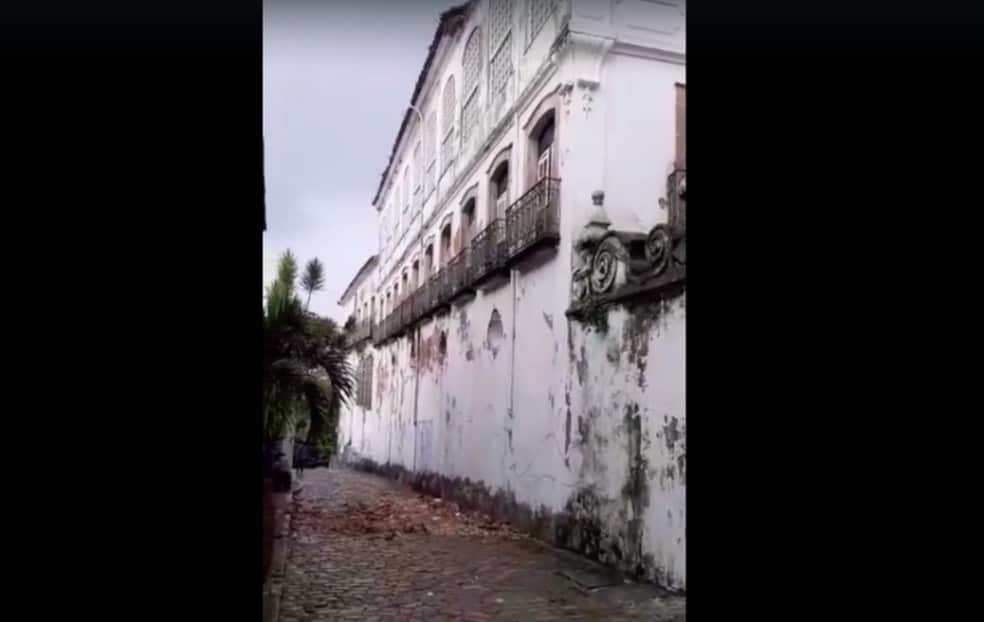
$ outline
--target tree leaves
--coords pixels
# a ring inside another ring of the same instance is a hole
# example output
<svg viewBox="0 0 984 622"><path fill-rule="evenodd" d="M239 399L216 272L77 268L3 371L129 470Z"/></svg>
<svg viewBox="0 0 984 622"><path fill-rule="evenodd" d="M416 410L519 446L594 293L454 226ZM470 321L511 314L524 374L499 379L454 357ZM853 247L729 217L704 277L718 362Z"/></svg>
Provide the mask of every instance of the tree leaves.
<svg viewBox="0 0 984 622"><path fill-rule="evenodd" d="M324 268L318 258L312 258L306 265L305 272L301 280L301 286L308 294L307 302L305 306L306 310L309 306L311 295L314 291L320 291L324 285Z"/></svg>
<svg viewBox="0 0 984 622"><path fill-rule="evenodd" d="M285 437L299 424L308 424L308 442L330 449L334 444L338 415L341 404L347 403L354 391L353 373L347 361L344 337L333 320L305 311L294 289L298 262L288 250L281 256L276 280L269 286L264 321L263 415L267 442ZM309 294L323 286L323 266L316 259L308 262L302 285Z"/></svg>

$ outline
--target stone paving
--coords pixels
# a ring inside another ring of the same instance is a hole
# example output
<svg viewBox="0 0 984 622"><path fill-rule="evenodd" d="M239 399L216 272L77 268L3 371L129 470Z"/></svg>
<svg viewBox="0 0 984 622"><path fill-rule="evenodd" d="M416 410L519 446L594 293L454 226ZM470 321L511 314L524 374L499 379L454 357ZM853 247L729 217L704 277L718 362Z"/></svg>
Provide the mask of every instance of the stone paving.
<svg viewBox="0 0 984 622"><path fill-rule="evenodd" d="M347 470L323 468L304 472L303 489L297 497L288 542L285 574L281 581L278 622L491 620L540 621L565 620L619 620L685 621L685 598L669 595L650 585L630 582L583 558L507 532L478 536L471 530L463 530L461 535L406 533L346 533L318 528L315 520L298 520L298 516L322 517L323 522L386 498L405 503L420 501L412 490L379 476Z"/></svg>

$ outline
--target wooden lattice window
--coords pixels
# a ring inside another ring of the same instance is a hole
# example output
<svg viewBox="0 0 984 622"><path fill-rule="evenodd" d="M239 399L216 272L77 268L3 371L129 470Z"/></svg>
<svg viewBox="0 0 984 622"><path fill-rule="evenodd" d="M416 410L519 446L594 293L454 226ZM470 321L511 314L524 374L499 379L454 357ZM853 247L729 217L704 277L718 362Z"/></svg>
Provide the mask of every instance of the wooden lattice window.
<svg viewBox="0 0 984 622"><path fill-rule="evenodd" d="M511 27L512 23L512 0L492 0L490 5L489 30L490 68L490 96L494 99L502 95L512 73Z"/></svg>
<svg viewBox="0 0 984 622"><path fill-rule="evenodd" d="M420 141L418 141L414 149L413 154L414 187L415 192L419 191L422 185L423 174L422 159L422 145Z"/></svg>
<svg viewBox="0 0 984 622"><path fill-rule="evenodd" d="M479 101L478 90L481 67L481 36L479 28L474 28L466 44L463 56L463 95L464 103L462 111L462 118L461 133L463 142L467 142L475 128L479 118Z"/></svg>
<svg viewBox="0 0 984 622"><path fill-rule="evenodd" d="M426 162L425 185L425 194L430 192L435 187L436 149L437 133L436 112L431 111L425 126L424 147L424 157Z"/></svg>
<svg viewBox="0 0 984 622"><path fill-rule="evenodd" d="M532 42L540 31L552 12L555 6L555 0L530 0L529 4L530 18L527 42Z"/></svg>
<svg viewBox="0 0 984 622"><path fill-rule="evenodd" d="M358 372L358 383L356 395L356 403L366 409L371 409L372 405L372 389L373 367L373 360L372 355L368 355L360 360Z"/></svg>
<svg viewBox="0 0 984 622"><path fill-rule="evenodd" d="M456 112L456 101L454 76L453 75L448 78L445 86L443 96L443 124L442 122L443 136L441 153L442 165L442 172L447 170L450 166L453 159L454 153L453 134L454 136L454 120Z"/></svg>
<svg viewBox="0 0 984 622"><path fill-rule="evenodd" d="M408 165L404 168L403 181L403 193L402 197L403 201L403 211L405 212L409 210L411 193L410 182L410 166Z"/></svg>

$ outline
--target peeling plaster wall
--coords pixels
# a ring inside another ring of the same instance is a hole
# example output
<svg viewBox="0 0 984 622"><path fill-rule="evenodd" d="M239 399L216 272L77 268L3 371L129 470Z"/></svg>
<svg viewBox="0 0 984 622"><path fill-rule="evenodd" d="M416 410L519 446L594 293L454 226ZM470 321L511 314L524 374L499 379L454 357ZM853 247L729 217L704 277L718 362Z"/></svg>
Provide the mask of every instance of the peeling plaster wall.
<svg viewBox="0 0 984 622"><path fill-rule="evenodd" d="M340 435L350 460L388 474L401 474L422 488L506 518L538 536L677 590L686 588L686 526L685 292L663 300L640 301L609 309L605 331L568 319L573 241L592 214L591 192L605 190L605 208L615 227L644 231L665 218L658 205L673 158L675 83L685 81L685 66L620 50L595 58L581 48L560 54L557 70L517 113L514 125L488 146L482 160L446 201L456 233L460 222L460 202L466 191L478 183L478 227L485 223L488 206L488 166L503 147L513 143L510 197L519 197L527 180L519 173L529 147L519 125L545 96L564 84L575 85L561 100L557 111L557 154L560 179L560 245L517 266L503 285L483 291L378 348L367 346L374 359L373 409L346 406L340 420ZM682 53L682 36L671 26L651 28L639 23L666 9L639 2L599 3L579 1L573 10L578 26L642 47L649 39L668 41ZM579 79L597 77L598 88L582 88ZM436 235L442 218L433 220L426 235ZM550 35L533 43L538 56L542 51ZM520 64L520 82L531 73ZM607 16L598 7L614 7Z"/></svg>
<svg viewBox="0 0 984 622"><path fill-rule="evenodd" d="M514 272L512 281L420 326L415 336L402 337L376 350L374 409L346 408L339 424L344 444L351 438L350 455L401 469L411 476L437 476L443 481L431 491L457 497L526 525L542 537L678 590L685 588L686 504L685 294L668 301L612 309L605 333L567 319L555 283L563 281L558 260L525 274ZM502 321L502 333L488 331L493 309ZM419 339L411 359L411 339Z"/></svg>
<svg viewBox="0 0 984 622"><path fill-rule="evenodd" d="M571 457L571 468L577 472L580 490L589 492L590 502L573 503L568 510L588 523L597 520L599 533L579 536L599 541L582 543L598 549L599 559L619 566L626 559L646 576L668 587L685 586L685 520L686 454L685 367L685 295L667 302L641 304L633 308L612 310L608 318L608 330L603 333L570 323L569 395L571 406L571 445L576 448Z"/></svg>

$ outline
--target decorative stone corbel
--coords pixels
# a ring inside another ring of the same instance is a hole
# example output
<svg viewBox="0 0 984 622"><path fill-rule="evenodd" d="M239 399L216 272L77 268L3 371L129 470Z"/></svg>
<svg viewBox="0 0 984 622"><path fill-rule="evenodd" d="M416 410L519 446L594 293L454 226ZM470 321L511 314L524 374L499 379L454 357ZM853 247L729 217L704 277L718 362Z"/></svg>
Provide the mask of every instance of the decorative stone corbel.
<svg viewBox="0 0 984 622"><path fill-rule="evenodd" d="M591 90L597 89L601 82L601 69L605 59L616 41L613 38L587 34L587 33L572 31L569 35L573 57L575 62L575 69L577 73L576 84L579 88Z"/></svg>
<svg viewBox="0 0 984 622"><path fill-rule="evenodd" d="M612 230L603 206L604 193L600 191L593 194L595 207L589 222L575 241L571 304L567 314L580 319L595 317L598 309L618 301L645 294L658 294L669 286L685 281L686 256L685 205L685 170L675 170L667 179L667 195L659 201L668 211L668 223L656 225L648 233Z"/></svg>
<svg viewBox="0 0 984 622"><path fill-rule="evenodd" d="M604 193L601 189L592 193L593 209L588 222L575 241L574 265L572 283L572 300L577 301L586 300L590 292L589 281L592 271L592 257L594 249L606 234L611 224L604 209Z"/></svg>

